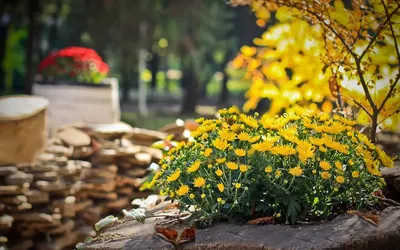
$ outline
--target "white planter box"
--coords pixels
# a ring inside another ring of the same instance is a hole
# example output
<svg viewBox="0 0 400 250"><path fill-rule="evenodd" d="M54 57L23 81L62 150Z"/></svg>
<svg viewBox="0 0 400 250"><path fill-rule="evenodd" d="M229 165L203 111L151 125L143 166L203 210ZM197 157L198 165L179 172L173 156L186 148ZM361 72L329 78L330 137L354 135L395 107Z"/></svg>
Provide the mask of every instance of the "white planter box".
<svg viewBox="0 0 400 250"><path fill-rule="evenodd" d="M120 112L119 97L118 80L114 78L108 78L103 80L103 84L78 84L60 81L55 84L43 84L35 83L33 87L33 94L44 97L49 100L48 112L49 120L49 127L51 132L53 132L62 125L77 123L94 124L103 124L114 123L120 121Z"/></svg>

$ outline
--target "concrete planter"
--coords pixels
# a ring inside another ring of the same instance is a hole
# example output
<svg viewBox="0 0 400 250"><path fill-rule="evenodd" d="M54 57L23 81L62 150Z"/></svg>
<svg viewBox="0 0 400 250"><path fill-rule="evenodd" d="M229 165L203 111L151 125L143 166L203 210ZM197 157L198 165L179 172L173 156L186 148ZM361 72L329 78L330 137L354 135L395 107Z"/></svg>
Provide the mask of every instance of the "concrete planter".
<svg viewBox="0 0 400 250"><path fill-rule="evenodd" d="M120 121L120 113L118 80L114 78L106 78L101 84L81 83L66 81L40 82L36 82L33 87L33 94L44 97L50 101L48 109L49 119L49 126L51 133L61 126L74 123L99 124L114 123Z"/></svg>

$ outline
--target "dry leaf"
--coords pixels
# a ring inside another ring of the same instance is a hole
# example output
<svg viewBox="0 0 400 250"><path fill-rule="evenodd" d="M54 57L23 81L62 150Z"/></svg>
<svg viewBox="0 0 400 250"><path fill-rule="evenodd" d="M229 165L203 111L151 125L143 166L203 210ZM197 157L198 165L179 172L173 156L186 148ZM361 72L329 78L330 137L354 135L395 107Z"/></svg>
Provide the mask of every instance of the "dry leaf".
<svg viewBox="0 0 400 250"><path fill-rule="evenodd" d="M275 222L275 217L260 217L262 218L258 218L253 220L248 221L247 224L254 225L270 224L274 224Z"/></svg>
<svg viewBox="0 0 400 250"><path fill-rule="evenodd" d="M172 228L160 226L155 226L155 234L165 240L171 243L176 246L177 246L186 242L192 241L195 240L195 228L193 227L187 227L180 233L176 230Z"/></svg>

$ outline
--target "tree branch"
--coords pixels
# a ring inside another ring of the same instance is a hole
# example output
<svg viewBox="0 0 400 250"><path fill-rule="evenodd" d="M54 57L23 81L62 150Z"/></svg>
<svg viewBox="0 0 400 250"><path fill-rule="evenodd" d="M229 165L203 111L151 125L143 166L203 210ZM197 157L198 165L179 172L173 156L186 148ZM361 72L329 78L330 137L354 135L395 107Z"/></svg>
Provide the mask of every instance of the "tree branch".
<svg viewBox="0 0 400 250"><path fill-rule="evenodd" d="M393 83L390 87L389 91L387 95L382 102L379 108L378 109L379 113L382 110L388 99L389 99L393 92L400 78L400 73L398 74L397 74L396 78Z"/></svg>
<svg viewBox="0 0 400 250"><path fill-rule="evenodd" d="M375 41L379 35L383 28L386 24L391 18L400 8L400 6L396 6L398 7L389 15L387 15L388 18L377 28L376 33L370 41L366 48L362 53L359 58L362 59L368 51L369 49Z"/></svg>

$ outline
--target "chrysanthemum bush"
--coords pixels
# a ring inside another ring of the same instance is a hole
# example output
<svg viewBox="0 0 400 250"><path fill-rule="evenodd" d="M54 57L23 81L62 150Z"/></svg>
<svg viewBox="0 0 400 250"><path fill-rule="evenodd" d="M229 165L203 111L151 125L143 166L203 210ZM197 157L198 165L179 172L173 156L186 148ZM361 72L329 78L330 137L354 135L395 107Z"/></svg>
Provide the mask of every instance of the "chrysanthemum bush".
<svg viewBox="0 0 400 250"><path fill-rule="evenodd" d="M163 192L173 198L179 200L183 210L192 210L197 218L216 218L232 220L245 220L261 216L274 216L283 222L310 219L329 219L333 214L343 212L349 209L362 209L373 206L377 201L373 193L383 188L384 182L379 171L382 166L393 167L393 161L379 148L370 142L368 138L354 129L355 122L340 116L307 111L297 107L294 112L271 118L258 120L257 118L240 113L236 106L218 111L222 118L207 120L201 118L196 121L201 125L193 134L194 140L180 144L169 152L161 161L161 171L156 174L152 182Z"/></svg>

